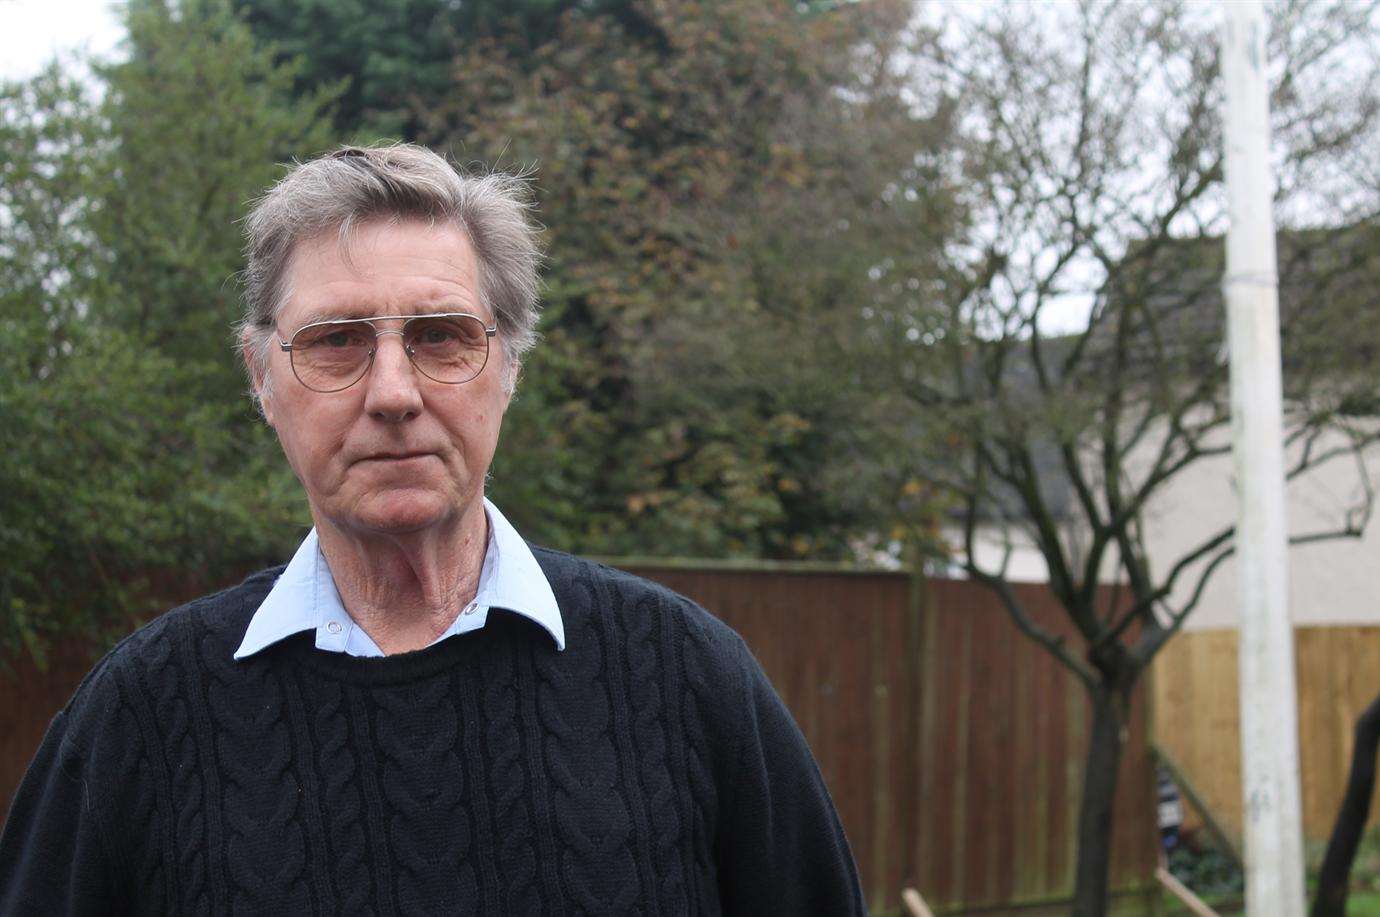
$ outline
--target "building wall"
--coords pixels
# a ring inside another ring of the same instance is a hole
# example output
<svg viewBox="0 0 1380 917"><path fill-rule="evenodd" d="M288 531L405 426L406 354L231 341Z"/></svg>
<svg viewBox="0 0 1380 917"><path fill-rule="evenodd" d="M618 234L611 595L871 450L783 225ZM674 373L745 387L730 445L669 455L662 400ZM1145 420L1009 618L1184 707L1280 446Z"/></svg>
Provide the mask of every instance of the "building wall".
<svg viewBox="0 0 1380 917"><path fill-rule="evenodd" d="M1290 547L1290 606L1294 622L1299 626L1380 624L1380 525L1366 525L1363 537L1337 539ZM1201 459L1180 472L1146 509L1143 535L1154 575L1160 576L1203 541L1233 522L1237 511L1232 457L1225 455ZM1365 497L1362 474L1353 458L1343 457L1328 462L1291 482L1287 491L1287 517L1291 535L1337 529ZM1236 562L1228 558L1210 578L1198 605L1184 623L1185 631L1233 628L1238 624ZM1043 558L1028 535L1018 531L1012 534L1008 579L1017 582L1048 582L1048 572ZM1007 543L999 531L984 529L978 541L978 562L988 569L998 568ZM1198 570L1189 570L1174 593L1173 604L1179 608L1192 592ZM1368 471L1380 486L1380 451L1367 453ZM1111 551L1101 579L1109 583L1118 577ZM956 526L947 533L956 551L961 551L962 531ZM1317 444L1319 453L1340 443L1334 440Z"/></svg>
<svg viewBox="0 0 1380 917"><path fill-rule="evenodd" d="M1380 624L1380 525L1368 525L1361 539L1346 538L1290 547L1289 558L1290 606L1295 623L1302 626ZM1205 458L1185 469L1148 509L1145 520L1145 538L1149 557L1159 573L1219 529L1232 523L1237 511L1231 456ZM1291 482L1287 494L1287 517L1291 535L1338 528L1363 495L1362 480L1354 460L1343 458L1332 461ZM1183 628L1193 631L1236 627L1239 620L1237 604L1237 564L1229 558L1210 579L1198 607L1188 616ZM1185 600L1194 580L1187 576L1174 596L1175 605ZM1366 458L1372 473L1380 478L1380 453L1373 452Z"/></svg>
<svg viewBox="0 0 1380 917"><path fill-rule="evenodd" d="M990 526L983 526L977 533L975 556L980 569L996 572L1000 569L1005 558L1007 579L1012 582L1029 583L1045 583L1048 578L1048 569L1041 553L1026 533L1016 530L1005 533ZM964 532L960 526L952 526L945 529L945 538L954 548L956 558L961 556ZM945 575L961 578L965 576L960 564L956 563L944 571Z"/></svg>

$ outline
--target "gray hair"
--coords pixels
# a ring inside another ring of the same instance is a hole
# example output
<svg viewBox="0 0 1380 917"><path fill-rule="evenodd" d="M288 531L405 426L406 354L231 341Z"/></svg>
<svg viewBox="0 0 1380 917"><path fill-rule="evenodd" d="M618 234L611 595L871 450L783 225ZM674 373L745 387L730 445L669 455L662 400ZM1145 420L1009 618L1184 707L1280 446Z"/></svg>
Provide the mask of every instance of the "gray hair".
<svg viewBox="0 0 1380 917"><path fill-rule="evenodd" d="M343 247L348 245L357 226L370 220L411 218L452 223L467 234L478 263L480 299L496 321L503 360L503 387L512 393L523 357L536 342L539 248L526 177L495 172L475 175L461 173L439 154L414 144L391 144L360 148L348 146L296 166L254 204L246 220L245 313L236 330L247 345L251 373L268 387L268 362L277 317L289 295L286 271L296 244L334 228Z"/></svg>

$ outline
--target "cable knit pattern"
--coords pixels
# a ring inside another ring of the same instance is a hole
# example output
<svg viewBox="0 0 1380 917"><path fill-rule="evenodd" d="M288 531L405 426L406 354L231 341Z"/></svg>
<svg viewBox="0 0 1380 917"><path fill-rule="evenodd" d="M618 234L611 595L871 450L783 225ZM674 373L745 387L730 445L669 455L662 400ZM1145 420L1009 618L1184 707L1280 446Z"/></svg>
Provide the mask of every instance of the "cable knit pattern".
<svg viewBox="0 0 1380 917"><path fill-rule="evenodd" d="M612 741L605 653L594 616L583 616L574 627L566 623L567 641L579 644L579 651L565 655L546 654L538 658L537 669L542 682L537 694L544 727L548 773L555 786L555 821L564 846L560 864L563 878L573 898L573 913L611 916L632 913L640 898L636 868L629 849L629 816L623 799L616 752ZM591 603L594 597L592 584L585 578L574 583L579 602Z"/></svg>
<svg viewBox="0 0 1380 917"><path fill-rule="evenodd" d="M536 914L542 911L541 891L537 881L537 849L529 793L530 777L527 772L518 692L516 659L510 653L487 653L480 657L480 672L482 684L483 746L486 751L490 808L503 894L499 903L501 912L507 914Z"/></svg>
<svg viewBox="0 0 1380 917"><path fill-rule="evenodd" d="M545 630L521 616L493 608L484 627L419 651L380 659L322 652L306 632L236 663L231 654L279 571L265 571L236 588L168 613L111 651L55 720L15 798L0 843L0 915L105 914L590 915L863 914L854 867L826 790L799 732L738 637L693 603L656 585L565 555L538 549L536 555L557 597L568 643L561 653Z"/></svg>
<svg viewBox="0 0 1380 917"><path fill-rule="evenodd" d="M207 877L205 817L204 813L203 770L193 729L181 646L172 639L150 640L144 673L152 673L154 677L145 681L145 689L150 692L153 715L149 726L157 730L160 745L165 749L166 769L169 774L173 819L169 832L170 840L169 860L175 864L175 900L184 904L183 911L188 914L207 914L211 908Z"/></svg>
<svg viewBox="0 0 1380 917"><path fill-rule="evenodd" d="M708 736L701 730L686 730L686 785L691 811L690 853L700 874L712 873L713 828L718 802L718 789L714 781L713 753L709 746ZM687 688L681 696L683 721L690 723L702 721L709 707L709 696L717 687L706 666L706 659L712 650L704 628L692 625L685 628L679 648L684 682ZM702 885L696 891L699 907L709 910L705 897L713 892Z"/></svg>
<svg viewBox="0 0 1380 917"><path fill-rule="evenodd" d="M325 820L330 870L337 896L325 909L329 912L373 917L379 913L373 902L374 894L372 883L355 881L356 877L368 874L369 849L364 827L362 789L359 783L355 744L351 739L345 693L339 682L307 682L313 690L304 694L304 704L311 712L312 737L315 743L314 767L321 776L320 805Z"/></svg>
<svg viewBox="0 0 1380 917"><path fill-rule="evenodd" d="M470 817L461 803L469 779L459 757L457 720L447 679L432 679L423 683L386 687L373 692L373 717L380 754L380 783L389 811L389 843L399 867L396 874L396 894L399 915L428 914L428 905L453 894L460 900L476 902L478 885L475 866L470 857L473 830ZM438 774L448 775L448 779L436 780Z"/></svg>
<svg viewBox="0 0 1380 917"><path fill-rule="evenodd" d="M145 742L137 740L118 744L119 755L111 763L114 773L134 778L136 790L127 802L127 821L111 826L122 834L116 837L117 842L124 836L123 831L138 832L141 843L135 848L119 848L116 856L125 861L134 885L141 890L141 895L155 911L166 906L165 851L166 823L158 806L158 782L154 767L154 758ZM127 736L139 736L140 729L138 719L126 693L119 704L116 717L118 725Z"/></svg>
<svg viewBox="0 0 1380 917"><path fill-rule="evenodd" d="M291 908L299 913L310 913L313 896L307 885L305 829L302 806L303 786L294 759L286 699L278 676L264 659L237 663L232 658L233 649L223 633L212 629L200 640L200 661L208 678L205 700L216 734L215 747L217 770L222 778L222 804L227 832L224 855L229 883L228 902L234 913L260 913L279 908Z"/></svg>
<svg viewBox="0 0 1380 917"><path fill-rule="evenodd" d="M658 879L654 891L661 909L668 910L685 897L685 887L681 850L684 838L682 801L675 792L668 757L666 712L666 697L676 697L679 681L675 672L666 671L659 642L660 625L665 616L661 603L654 596L644 596L638 601L624 601L622 590L615 590L619 626L628 636L628 656L626 674L633 719L632 730L638 762L639 788L653 817L655 826L651 837L654 871Z"/></svg>

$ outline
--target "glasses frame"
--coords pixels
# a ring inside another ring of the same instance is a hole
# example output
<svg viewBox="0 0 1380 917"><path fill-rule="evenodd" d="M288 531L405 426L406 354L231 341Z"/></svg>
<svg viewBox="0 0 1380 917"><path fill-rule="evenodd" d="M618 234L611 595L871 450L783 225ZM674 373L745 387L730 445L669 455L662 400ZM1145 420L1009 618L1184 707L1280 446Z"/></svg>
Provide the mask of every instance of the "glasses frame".
<svg viewBox="0 0 1380 917"><path fill-rule="evenodd" d="M309 391L325 394L340 392L356 384L370 373L378 348L378 337L387 334L397 334L402 340L403 349L412 367L426 378L441 384L452 385L462 385L478 377L486 368L491 348L489 342L497 333L497 323L489 327L480 316L465 312L442 312L434 313L394 316L376 316L368 318L343 318L310 322L298 328L287 340L283 340L279 331L279 345L282 351L287 352L294 377ZM407 345L405 333L409 323L415 319L466 318L478 321L485 331L485 353L483 362L473 376L458 383L434 378L417 364L413 350ZM292 357L295 339L306 330L337 325L356 325L361 323L369 325L374 332L375 339L363 368L359 375L346 384L334 389L322 390L307 384L300 375ZM379 329L375 323L380 321L400 321L404 324L399 328Z"/></svg>

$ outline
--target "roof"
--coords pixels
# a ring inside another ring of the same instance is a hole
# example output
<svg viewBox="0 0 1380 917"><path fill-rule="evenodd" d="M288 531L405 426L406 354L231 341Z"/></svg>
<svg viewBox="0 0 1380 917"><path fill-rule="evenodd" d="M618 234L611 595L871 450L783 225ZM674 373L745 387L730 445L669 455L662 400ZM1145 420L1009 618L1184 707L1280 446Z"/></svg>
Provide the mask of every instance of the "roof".
<svg viewBox="0 0 1380 917"><path fill-rule="evenodd" d="M1018 420L1022 411L1045 412L1029 429L1031 457L1043 500L1056 520L1071 519L1079 512L1051 425L1065 409L1079 431L1077 396L1085 391L1095 397L1114 379L1118 385L1145 386L1173 398L1179 380L1221 376L1220 397L1226 398L1227 357L1223 292L1225 245L1221 237L1203 236L1134 245L1098 298L1094 323L1055 404L1040 393L1029 341L1009 351L1002 373L1003 399ZM1282 344L1286 398L1304 398L1344 414L1380 416L1380 227L1367 224L1342 229L1279 233L1277 240ZM1024 500L1003 484L992 489L993 499L980 513L985 522L1025 519ZM1083 335L1041 338L1041 356L1047 372L1057 379Z"/></svg>

